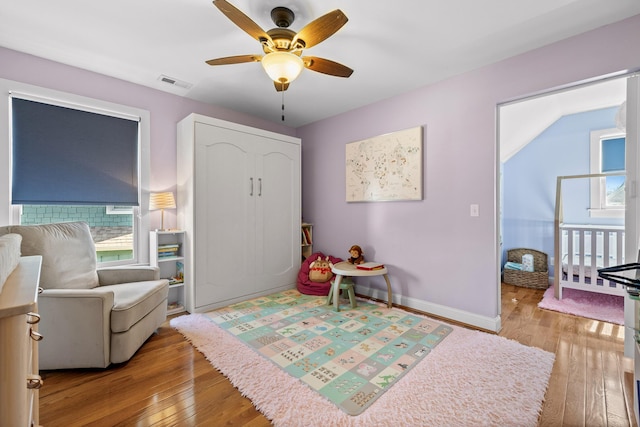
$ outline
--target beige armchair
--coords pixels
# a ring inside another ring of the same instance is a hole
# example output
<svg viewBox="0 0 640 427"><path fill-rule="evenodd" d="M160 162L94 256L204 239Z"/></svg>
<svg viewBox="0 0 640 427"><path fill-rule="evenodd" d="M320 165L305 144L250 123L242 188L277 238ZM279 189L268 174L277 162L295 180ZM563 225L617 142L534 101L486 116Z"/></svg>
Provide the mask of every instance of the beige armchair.
<svg viewBox="0 0 640 427"><path fill-rule="evenodd" d="M159 269L147 266L138 266L97 269L94 243L88 225L82 221L55 224L7 226L0 227L0 235L15 233L22 236L21 256L38 255L43 256L40 286L45 290L39 295L38 308L41 318L38 329L44 338L39 344L39 355L40 369L102 368L129 360L142 345L166 319L167 301L169 285L167 279L159 279Z"/></svg>

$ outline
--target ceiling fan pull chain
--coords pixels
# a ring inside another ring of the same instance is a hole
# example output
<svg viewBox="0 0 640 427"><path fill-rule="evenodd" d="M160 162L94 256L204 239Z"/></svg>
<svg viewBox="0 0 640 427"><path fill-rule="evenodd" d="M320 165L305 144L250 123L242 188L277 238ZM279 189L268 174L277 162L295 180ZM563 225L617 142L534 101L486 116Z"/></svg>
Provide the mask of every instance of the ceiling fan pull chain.
<svg viewBox="0 0 640 427"><path fill-rule="evenodd" d="M281 90L282 96L282 121L285 121L285 117L284 112L285 109L284 104L284 92L285 94L284 86L284 82L282 82L282 92Z"/></svg>

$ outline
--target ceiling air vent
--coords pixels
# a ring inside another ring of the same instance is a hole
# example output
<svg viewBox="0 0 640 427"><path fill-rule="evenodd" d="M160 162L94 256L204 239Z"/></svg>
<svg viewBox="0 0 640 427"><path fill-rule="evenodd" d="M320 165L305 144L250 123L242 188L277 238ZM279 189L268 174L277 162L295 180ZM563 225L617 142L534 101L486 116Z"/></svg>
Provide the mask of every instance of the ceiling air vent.
<svg viewBox="0 0 640 427"><path fill-rule="evenodd" d="M163 82L169 84L186 89L190 89L193 85L190 83L169 77L165 75L160 75L158 79Z"/></svg>

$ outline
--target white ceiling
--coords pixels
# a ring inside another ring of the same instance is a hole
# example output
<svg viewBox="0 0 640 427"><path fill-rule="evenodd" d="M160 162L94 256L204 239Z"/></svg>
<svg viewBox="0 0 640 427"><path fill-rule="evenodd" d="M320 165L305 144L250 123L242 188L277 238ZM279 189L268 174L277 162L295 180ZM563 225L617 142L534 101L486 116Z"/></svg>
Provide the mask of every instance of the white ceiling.
<svg viewBox="0 0 640 427"><path fill-rule="evenodd" d="M287 6L297 14L291 29L297 31L314 19L339 7L350 21L335 35L304 53L337 61L356 70L348 80L305 70L285 93L286 125L297 127L393 96L640 13L640 0L407 0L403 1L359 0L229 0L265 30L275 27L268 16L274 6ZM205 60L227 56L262 53L259 43L232 23L208 0L113 0L100 2L84 0L5 0L0 5L0 46L21 51L277 122L281 121L281 94L277 93L258 62L212 67L205 64ZM161 74L192 84L190 90L172 86L159 80Z"/></svg>

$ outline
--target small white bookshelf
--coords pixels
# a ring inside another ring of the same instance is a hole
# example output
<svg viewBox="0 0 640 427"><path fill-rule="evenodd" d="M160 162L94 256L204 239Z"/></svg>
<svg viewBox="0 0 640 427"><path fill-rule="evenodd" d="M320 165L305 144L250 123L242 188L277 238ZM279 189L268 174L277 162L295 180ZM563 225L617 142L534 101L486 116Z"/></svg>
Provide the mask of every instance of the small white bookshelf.
<svg viewBox="0 0 640 427"><path fill-rule="evenodd" d="M173 314L185 311L185 289L188 279L184 274L184 265L185 259L184 255L185 231L178 230L160 231L150 231L150 265L160 269L160 277L168 279L170 284L169 289L168 305L167 314Z"/></svg>

